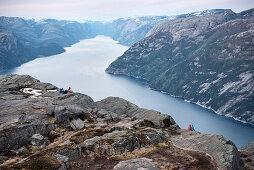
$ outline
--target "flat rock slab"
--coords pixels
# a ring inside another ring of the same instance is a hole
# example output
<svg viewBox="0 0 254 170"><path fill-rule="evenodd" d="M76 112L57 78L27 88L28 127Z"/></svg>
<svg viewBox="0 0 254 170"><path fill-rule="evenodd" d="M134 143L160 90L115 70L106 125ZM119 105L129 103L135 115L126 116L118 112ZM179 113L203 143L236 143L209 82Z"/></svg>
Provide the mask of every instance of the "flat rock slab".
<svg viewBox="0 0 254 170"><path fill-rule="evenodd" d="M84 128L84 122L82 120L78 119L76 120L72 120L70 124L70 126L71 126L73 130L79 130L83 128Z"/></svg>
<svg viewBox="0 0 254 170"><path fill-rule="evenodd" d="M160 170L160 168L155 165L155 163L151 160L153 159L143 158L139 158L137 159L131 159L126 161L122 161L117 164L114 168L114 170L137 170L135 169L140 170Z"/></svg>
<svg viewBox="0 0 254 170"><path fill-rule="evenodd" d="M177 131L181 134L180 135L174 136L171 137L172 143L177 147L189 150L194 150L204 152L212 156L219 167L219 168L224 169L243 169L243 163L237 150L236 146L229 140L220 135L202 134L194 131L190 131L181 129Z"/></svg>

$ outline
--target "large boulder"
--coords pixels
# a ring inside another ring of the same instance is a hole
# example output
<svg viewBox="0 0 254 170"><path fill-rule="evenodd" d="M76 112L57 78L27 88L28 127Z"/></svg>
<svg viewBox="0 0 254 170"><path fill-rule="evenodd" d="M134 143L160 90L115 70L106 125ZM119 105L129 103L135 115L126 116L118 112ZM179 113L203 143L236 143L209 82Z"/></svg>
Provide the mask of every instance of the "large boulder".
<svg viewBox="0 0 254 170"><path fill-rule="evenodd" d="M74 105L78 106L84 110L84 112L88 112L93 108L95 107L95 104L92 98L87 95L79 93L67 93L67 94L54 97L53 102L54 104L59 105L65 106L70 108L70 112L76 113L76 111L77 109L71 107Z"/></svg>
<svg viewBox="0 0 254 170"><path fill-rule="evenodd" d="M166 140L165 134L161 131L161 130L148 127L149 128L146 128L136 132L135 134L138 138L142 147L144 146L148 146L152 144L157 144L163 142L167 141Z"/></svg>
<svg viewBox="0 0 254 170"><path fill-rule="evenodd" d="M71 126L73 130L79 130L83 128L84 128L84 122L82 120L78 119L77 120L73 120L70 122L70 126Z"/></svg>
<svg viewBox="0 0 254 170"><path fill-rule="evenodd" d="M102 109L97 110L97 109L92 110L96 112L98 117L101 118L105 119L107 121L118 121L119 119L119 115L113 112Z"/></svg>
<svg viewBox="0 0 254 170"><path fill-rule="evenodd" d="M250 143L240 149L240 155L245 164L247 164L247 166L251 166L254 170L254 142Z"/></svg>
<svg viewBox="0 0 254 170"><path fill-rule="evenodd" d="M194 150L204 152L212 156L216 163L217 163L218 167L222 169L237 170L243 169L243 163L241 159L238 151L236 147L233 142L227 139L220 135L204 134L199 133L194 131L182 130L177 130L180 135L172 136L171 139L172 143L176 146L180 148L191 150Z"/></svg>
<svg viewBox="0 0 254 170"><path fill-rule="evenodd" d="M68 170L70 167L70 159L66 156L65 156L58 154L53 155L59 160L63 163L61 165L57 170Z"/></svg>
<svg viewBox="0 0 254 170"><path fill-rule="evenodd" d="M17 149L21 147L30 143L32 135L38 133L42 134L43 135L47 135L50 131L54 129L54 126L51 124L26 124L24 125L19 125L12 127L7 128L2 130L0 130L0 144L1 142L0 148L0 152L3 152L7 150L13 149Z"/></svg>
<svg viewBox="0 0 254 170"><path fill-rule="evenodd" d="M114 170L136 170L134 169L141 170L160 170L160 168L156 166L156 164L151 160L153 159L143 158L138 158L136 159L132 159L124 161L120 161L115 167L114 165Z"/></svg>
<svg viewBox="0 0 254 170"><path fill-rule="evenodd" d="M74 160L80 157L81 155L81 148L79 145L74 148L66 148L56 151L56 154L68 157L70 161L71 160Z"/></svg>
<svg viewBox="0 0 254 170"><path fill-rule="evenodd" d="M1 84L0 92L5 91L17 91L24 87L33 85L34 84L39 82L39 80L37 80L32 77L28 75L23 75L9 74L11 75L6 75L0 76L0 86Z"/></svg>
<svg viewBox="0 0 254 170"><path fill-rule="evenodd" d="M110 133L107 133L102 136L101 137L97 136L93 138L85 140L82 145L82 148L86 149L99 153L110 155L123 154L121 153L129 152L133 151L135 149L166 141L166 138L164 134L161 130L150 128L146 128L134 133L122 130L121 132L117 130Z"/></svg>
<svg viewBox="0 0 254 170"><path fill-rule="evenodd" d="M143 120L145 119L153 122L155 126L159 127L163 127L165 126L163 122L166 119L170 120L170 124L175 124L175 122L171 116L164 114L160 114L162 113L153 110L143 109L145 108L140 108L134 104L128 101L118 97L109 97L100 101L96 102L98 108L104 109L105 110L110 111L120 116L125 115L132 117L136 119Z"/></svg>
<svg viewBox="0 0 254 170"><path fill-rule="evenodd" d="M40 134L34 134L31 138L31 143L35 149L42 148L49 144L49 142L48 138L43 136Z"/></svg>
<svg viewBox="0 0 254 170"><path fill-rule="evenodd" d="M85 149L88 149L93 151L97 153L105 154L110 155L114 155L121 154L125 152L130 152L137 148L140 148L140 144L138 138L131 133L130 133L126 131L113 131L115 132L107 133L100 137L97 136L95 137L84 141L81 147Z"/></svg>

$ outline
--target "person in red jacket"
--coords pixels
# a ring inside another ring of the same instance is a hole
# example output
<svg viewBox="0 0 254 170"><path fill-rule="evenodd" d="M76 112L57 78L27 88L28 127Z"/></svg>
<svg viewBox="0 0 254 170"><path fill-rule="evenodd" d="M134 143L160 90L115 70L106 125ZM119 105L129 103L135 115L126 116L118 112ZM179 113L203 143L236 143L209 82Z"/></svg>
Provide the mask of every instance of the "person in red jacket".
<svg viewBox="0 0 254 170"><path fill-rule="evenodd" d="M191 130L191 125L189 125L188 128L188 130Z"/></svg>

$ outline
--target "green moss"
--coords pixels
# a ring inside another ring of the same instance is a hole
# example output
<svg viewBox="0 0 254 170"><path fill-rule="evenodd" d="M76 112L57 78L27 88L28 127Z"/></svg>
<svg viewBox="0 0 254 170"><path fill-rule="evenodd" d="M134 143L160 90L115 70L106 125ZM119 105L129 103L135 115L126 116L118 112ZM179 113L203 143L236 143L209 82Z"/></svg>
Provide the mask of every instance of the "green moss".
<svg viewBox="0 0 254 170"><path fill-rule="evenodd" d="M84 121L87 117L85 114L81 114L77 115L77 117Z"/></svg>
<svg viewBox="0 0 254 170"><path fill-rule="evenodd" d="M169 118L165 118L163 121L165 127L170 127L172 124Z"/></svg>
<svg viewBox="0 0 254 170"><path fill-rule="evenodd" d="M23 163L12 166L12 168L16 169L20 169L37 170L53 170L59 167L60 165L60 163L56 160L53 159L55 158L49 157L43 156L45 157L38 157L27 161Z"/></svg>
<svg viewBox="0 0 254 170"><path fill-rule="evenodd" d="M140 123L141 126L151 127L154 128L155 126L153 122L145 119L145 120Z"/></svg>

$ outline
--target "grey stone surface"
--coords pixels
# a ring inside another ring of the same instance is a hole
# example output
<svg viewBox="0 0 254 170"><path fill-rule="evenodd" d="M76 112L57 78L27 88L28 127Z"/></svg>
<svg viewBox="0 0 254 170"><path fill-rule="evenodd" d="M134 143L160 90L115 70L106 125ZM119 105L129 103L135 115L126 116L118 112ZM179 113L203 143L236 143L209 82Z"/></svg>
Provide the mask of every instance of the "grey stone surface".
<svg viewBox="0 0 254 170"><path fill-rule="evenodd" d="M59 160L62 161L62 165L57 169L59 170L68 170L70 167L70 159L66 156L65 156L58 154L53 155Z"/></svg>
<svg viewBox="0 0 254 170"><path fill-rule="evenodd" d="M166 140L165 134L161 131L161 130L148 127L149 128L146 128L137 132L136 133L137 137L141 140L140 141L142 148L143 146L147 146L153 144L157 144L163 142L167 141Z"/></svg>
<svg viewBox="0 0 254 170"><path fill-rule="evenodd" d="M243 163L241 159L237 149L233 142L227 139L220 135L203 134L193 131L183 130L179 130L177 131L181 134L180 135L174 136L171 137L171 140L174 145L178 147L191 150L195 150L199 151L204 152L212 156L214 159L219 168L223 169L238 170L243 169Z"/></svg>
<svg viewBox="0 0 254 170"><path fill-rule="evenodd" d="M84 128L84 126L85 126L83 121L79 119L75 120L73 120L70 122L70 126L71 126L73 130L79 130Z"/></svg>
<svg viewBox="0 0 254 170"><path fill-rule="evenodd" d="M31 138L31 144L34 145L39 146L43 144L44 142L44 137L42 135L38 134L34 134Z"/></svg>
<svg viewBox="0 0 254 170"><path fill-rule="evenodd" d="M19 154L20 153L23 153L28 152L28 149L24 146L22 147L17 150Z"/></svg>
<svg viewBox="0 0 254 170"><path fill-rule="evenodd" d="M248 144L240 149L240 152L241 158L245 163L246 164L250 166L254 169L254 142L252 142Z"/></svg>
<svg viewBox="0 0 254 170"><path fill-rule="evenodd" d="M130 152L137 148L140 148L140 144L138 138L132 134L125 131L113 131L115 132L107 133L100 137L97 136L91 139L85 140L81 146L82 148L91 150L97 153L107 154L108 155L112 155L121 154L125 152Z"/></svg>
<svg viewBox="0 0 254 170"><path fill-rule="evenodd" d="M152 110L151 110L140 108L134 104L128 101L118 97L109 97L100 101L96 102L97 106L98 107L114 113L118 115L119 117L124 116L126 115L140 120L144 120L145 119L151 121L158 127L164 127L163 120L166 118L170 119L171 123L174 124L175 124L175 122L171 116L164 114L160 114L162 113Z"/></svg>
<svg viewBox="0 0 254 170"><path fill-rule="evenodd" d="M11 149L17 149L20 147L30 143L31 139L31 136L36 133L45 134L49 133L54 127L50 124L39 124L37 125L31 124L27 125L21 125L14 127L8 128L8 129L7 133L6 130L0 130L0 144L1 142L0 148L0 152Z"/></svg>
<svg viewBox="0 0 254 170"><path fill-rule="evenodd" d="M157 166L156 165L152 160L153 159L143 158L139 158L135 159L131 159L126 161L120 161L115 167L114 165L114 170L159 170L161 169Z"/></svg>
<svg viewBox="0 0 254 170"><path fill-rule="evenodd" d="M5 161L9 159L7 156L0 156L0 161Z"/></svg>
<svg viewBox="0 0 254 170"><path fill-rule="evenodd" d="M78 144L76 147L77 148L66 148L56 151L56 154L62 155L68 157L70 161L71 160L74 160L80 157L81 155L81 148Z"/></svg>
<svg viewBox="0 0 254 170"><path fill-rule="evenodd" d="M252 142L248 144L240 149L241 150L242 150L253 153L254 155L254 142Z"/></svg>
<svg viewBox="0 0 254 170"><path fill-rule="evenodd" d="M118 121L119 120L119 116L115 113L110 111L107 111L103 109L99 110L97 112L98 117L103 118L107 121Z"/></svg>

